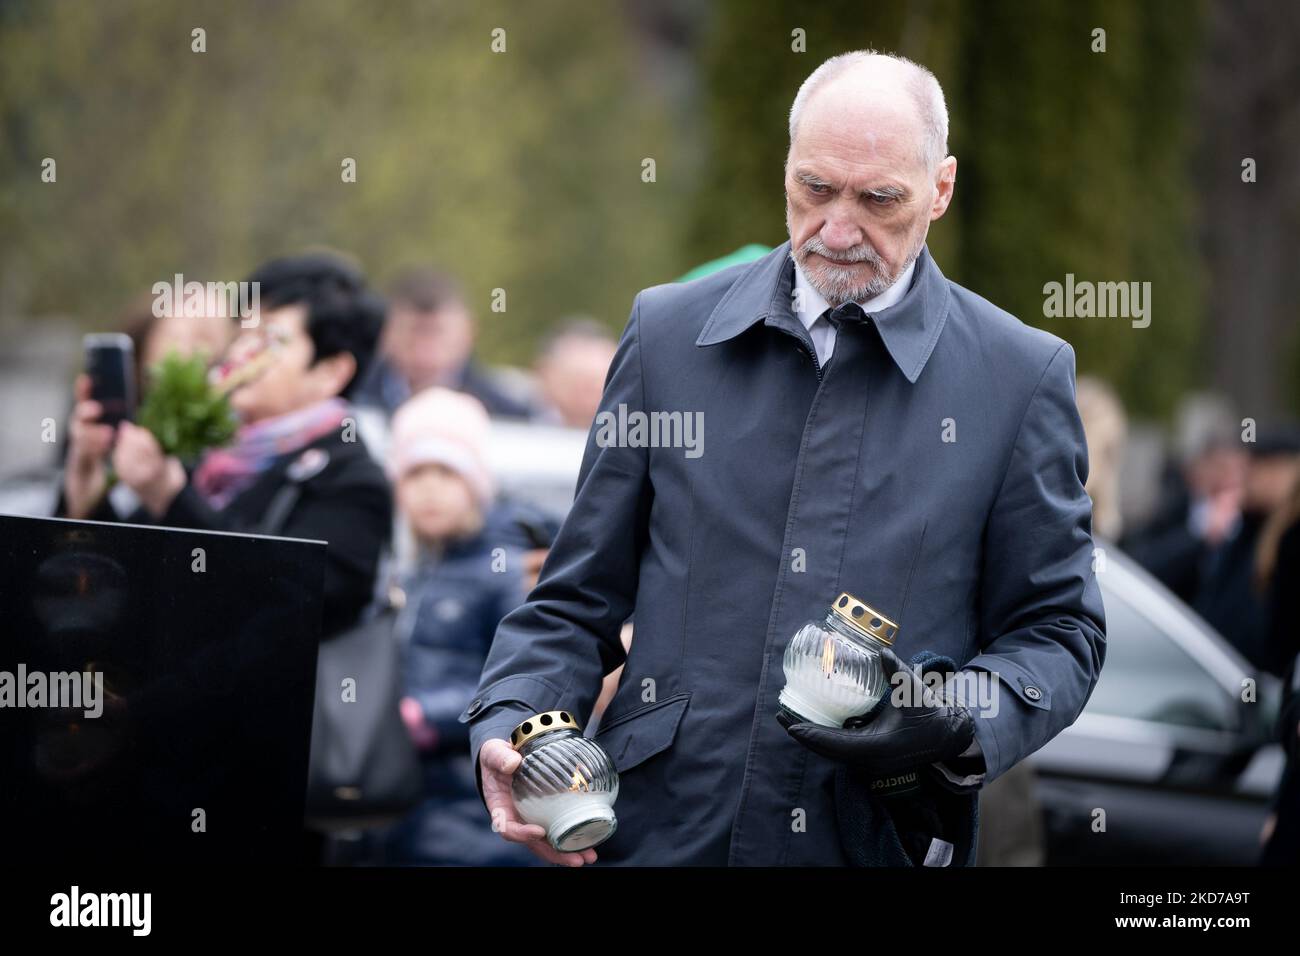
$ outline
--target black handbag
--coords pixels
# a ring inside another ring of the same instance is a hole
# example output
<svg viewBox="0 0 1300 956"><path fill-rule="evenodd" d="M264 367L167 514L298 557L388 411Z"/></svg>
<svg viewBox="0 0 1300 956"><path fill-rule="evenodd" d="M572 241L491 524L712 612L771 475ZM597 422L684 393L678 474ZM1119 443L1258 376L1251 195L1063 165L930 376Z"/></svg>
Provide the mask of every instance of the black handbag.
<svg viewBox="0 0 1300 956"><path fill-rule="evenodd" d="M402 721L398 707L402 692L401 656L394 628L396 612L390 608L323 642L319 648L305 815L309 828L326 831L366 828L392 823L416 806L424 795L419 757ZM354 681L345 700L345 681Z"/></svg>
<svg viewBox="0 0 1300 956"><path fill-rule="evenodd" d="M395 627L397 610L387 604L371 612L357 624L323 641L319 646L305 813L306 827L325 832L370 828L393 823L419 804L424 794L420 759L401 718L402 654ZM307 476L290 469L288 483L276 493L257 531L272 536L281 530L301 494L301 483Z"/></svg>

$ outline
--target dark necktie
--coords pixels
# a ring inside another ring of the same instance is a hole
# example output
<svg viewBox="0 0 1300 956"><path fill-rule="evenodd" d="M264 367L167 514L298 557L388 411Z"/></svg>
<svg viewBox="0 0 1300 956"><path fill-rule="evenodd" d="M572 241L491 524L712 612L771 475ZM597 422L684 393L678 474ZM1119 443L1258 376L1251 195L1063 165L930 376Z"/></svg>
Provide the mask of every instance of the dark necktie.
<svg viewBox="0 0 1300 956"><path fill-rule="evenodd" d="M829 309L823 314L829 323L838 330L845 324L868 327L873 325L873 321L858 304L850 302L833 309Z"/></svg>

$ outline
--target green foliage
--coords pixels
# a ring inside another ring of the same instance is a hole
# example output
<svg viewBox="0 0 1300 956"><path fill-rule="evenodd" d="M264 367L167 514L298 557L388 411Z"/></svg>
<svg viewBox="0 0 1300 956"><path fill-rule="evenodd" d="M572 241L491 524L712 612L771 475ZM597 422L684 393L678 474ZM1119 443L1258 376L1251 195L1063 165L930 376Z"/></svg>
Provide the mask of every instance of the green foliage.
<svg viewBox="0 0 1300 956"><path fill-rule="evenodd" d="M479 350L487 360L527 362L545 330L572 313L590 313L621 329L634 292L750 243L777 244L785 238L782 180L789 105L801 81L825 57L862 46L898 52L931 66L947 91L958 172L954 206L930 229L930 246L947 276L1075 345L1079 371L1110 379L1137 416L1165 417L1180 394L1208 379L1204 254L1197 239L1203 207L1188 167L1197 141L1193 80L1205 55L1203 2L1184 0L978 0L828 0L719 0L712 4L625 4L556 0L535 4L333 0L159 4L150 0L90 3L0 2L0 308L13 313L77 312L101 327L120 304L178 271L193 279L238 279L263 258L317 244L352 251L378 280L405 264L434 262L462 277L479 321ZM1070 273L1079 280L1152 282L1152 326L1136 330L1122 319L1050 319L1043 316L1043 286ZM40 183L42 158L58 161L58 183ZM191 29L207 30L207 53L191 52ZM356 159L357 182L341 182L342 159ZM491 52L492 30L506 30L507 53ZM1096 27L1107 30L1107 52L1091 51ZM507 293L506 312L491 311L495 289ZM656 160L656 182L640 178L646 158ZM791 50L794 29L804 30L806 53ZM1290 375L1280 348L1273 376Z"/></svg>
<svg viewBox="0 0 1300 956"><path fill-rule="evenodd" d="M152 432L166 452L177 456L183 461L193 461L206 450L228 444L234 436L238 424L226 397L209 384L206 362L200 355L185 359L176 353L171 353L149 371L148 391L137 415L136 423Z"/></svg>
<svg viewBox="0 0 1300 956"><path fill-rule="evenodd" d="M595 315L621 330L637 289L673 278L686 264L675 237L690 182L670 155L682 141L669 126L662 97L633 54L637 42L621 4L558 0L538 4L335 0L158 3L154 0L52 3L0 2L0 281L10 310L24 314L78 313L102 328L121 305L177 272L199 281L237 281L267 257L318 245L351 252L380 283L404 265L434 263L461 277L479 321L480 350L487 360L527 362L547 328L576 313ZM42 158L57 160L58 182L40 182ZM641 161L657 158L658 182L641 182ZM192 52L191 30L206 29L206 53ZM492 52L492 30L506 30L506 53ZM356 160L356 182L341 181L343 159ZM492 312L492 290L507 292L506 312Z"/></svg>
<svg viewBox="0 0 1300 956"><path fill-rule="evenodd" d="M1191 85L1200 40L1197 4L1132 4L1101 0L1029 5L1013 0L990 0L977 6L963 5L960 28L965 40L951 99L954 150L959 159L956 195L962 255L947 271L953 277L1026 322L1061 336L1075 347L1080 374L1094 373L1117 385L1131 413L1144 418L1165 418L1184 391L1202 384L1206 358L1196 351L1205 334L1203 263L1197 243L1190 151L1195 122ZM1048 318L1043 315L1044 284L1064 281L1068 272L1084 282L1151 282L1151 325L1136 329L1124 318ZM1106 29L1106 52L1092 52L1092 29Z"/></svg>

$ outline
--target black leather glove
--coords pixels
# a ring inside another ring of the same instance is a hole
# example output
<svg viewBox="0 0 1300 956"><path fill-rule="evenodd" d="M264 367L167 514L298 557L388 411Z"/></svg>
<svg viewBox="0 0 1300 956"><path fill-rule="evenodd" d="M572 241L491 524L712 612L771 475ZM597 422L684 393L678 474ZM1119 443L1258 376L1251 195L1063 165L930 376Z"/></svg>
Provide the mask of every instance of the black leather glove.
<svg viewBox="0 0 1300 956"><path fill-rule="evenodd" d="M874 716L861 725L836 729L806 722L795 722L782 712L777 719L792 737L819 755L838 762L864 768L876 774L893 774L910 770L935 762L953 760L969 747L974 737L974 716L967 707L944 699L939 693L932 691L910 667L886 647L880 654L887 682L886 699ZM894 703L896 693L906 694L901 699L909 706L899 706ZM853 718L847 723L852 726L865 718ZM904 681L912 683L911 688L900 688Z"/></svg>

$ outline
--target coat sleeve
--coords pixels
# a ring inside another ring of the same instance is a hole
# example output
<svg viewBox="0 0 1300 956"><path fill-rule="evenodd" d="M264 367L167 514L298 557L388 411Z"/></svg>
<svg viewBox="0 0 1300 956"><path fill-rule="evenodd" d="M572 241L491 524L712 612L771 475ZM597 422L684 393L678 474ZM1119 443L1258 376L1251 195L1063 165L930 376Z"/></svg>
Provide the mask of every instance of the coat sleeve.
<svg viewBox="0 0 1300 956"><path fill-rule="evenodd" d="M992 674L990 706L975 706L975 735L987 769L981 784L990 783L1078 719L1099 677L1105 654L1105 620L1103 603L1094 568L1090 501L1084 489L1088 471L1087 448L1074 394L1074 352L1063 342L1049 361L1026 407L1003 480L988 518L981 574L980 651L963 669Z"/></svg>
<svg viewBox="0 0 1300 956"><path fill-rule="evenodd" d="M609 422L617 422L621 405L628 413L645 409L638 296L608 373L599 410L588 437L572 507L549 552L536 585L525 603L506 616L498 627L474 698L458 719L470 723L470 747L481 797L478 754L486 739L508 739L511 729L531 714L552 710L568 711L581 726L590 718L604 678L626 660L619 630L634 608L641 555L646 541L652 490L649 477L647 448L622 446L611 439Z"/></svg>

